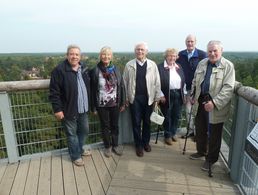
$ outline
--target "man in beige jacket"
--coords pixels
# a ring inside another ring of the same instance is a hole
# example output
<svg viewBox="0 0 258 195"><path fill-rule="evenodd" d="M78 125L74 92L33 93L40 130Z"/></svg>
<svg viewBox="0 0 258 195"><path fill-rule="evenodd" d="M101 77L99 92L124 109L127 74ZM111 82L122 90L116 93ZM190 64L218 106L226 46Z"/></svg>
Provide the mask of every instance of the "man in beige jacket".
<svg viewBox="0 0 258 195"><path fill-rule="evenodd" d="M193 96L192 103L195 103L193 109L194 109L193 114L195 115L196 137L197 153L190 155L190 159L197 159L205 156L206 160L202 166L202 170L207 171L209 170L209 163L212 165L218 160L221 144L223 125L229 115L231 100L233 94L235 79L235 72L233 63L226 59L222 56L223 48L220 41L210 41L207 46L207 50L208 58L203 60L198 64L192 84L192 92Z"/></svg>
<svg viewBox="0 0 258 195"><path fill-rule="evenodd" d="M130 109L131 113L133 129L134 140L136 149L136 155L142 158L143 154L143 149L147 152L151 152L151 146L149 145L150 137L150 116L152 112L153 108L153 103L159 100L160 88L160 79L158 69L156 63L146 58L148 52L148 48L146 43L138 43L135 47L135 54L136 58L128 62L125 67L123 76L124 80L126 94L127 100L127 105L130 105Z"/></svg>

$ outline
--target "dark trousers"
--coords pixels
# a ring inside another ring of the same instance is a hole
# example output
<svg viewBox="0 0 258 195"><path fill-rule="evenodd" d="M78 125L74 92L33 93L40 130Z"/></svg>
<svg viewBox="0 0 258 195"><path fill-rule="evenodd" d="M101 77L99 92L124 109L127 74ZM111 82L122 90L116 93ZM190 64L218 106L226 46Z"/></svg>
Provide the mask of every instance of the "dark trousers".
<svg viewBox="0 0 258 195"><path fill-rule="evenodd" d="M135 145L137 148L141 148L149 144L150 138L150 116L153 110L152 105L150 107L148 104L148 97L144 95L136 95L133 104L130 104L131 118L132 118L133 132Z"/></svg>
<svg viewBox="0 0 258 195"><path fill-rule="evenodd" d="M166 106L167 104L166 105L161 107L162 112L165 117L164 124L163 122L164 133L164 137L166 138L170 138L176 134L180 117L182 108L182 99L180 89L178 90L170 90L170 94L169 96L170 98L169 103L169 107Z"/></svg>
<svg viewBox="0 0 258 195"><path fill-rule="evenodd" d="M200 100L197 114L195 119L196 131L196 140L197 152L203 154L207 154L206 156L206 160L212 162L210 163L214 163L218 160L221 144L223 126L224 123L212 124L208 123L209 119L209 113L205 111L204 106L201 102Z"/></svg>
<svg viewBox="0 0 258 195"><path fill-rule="evenodd" d="M102 132L102 138L104 143L104 147L106 148L119 146L118 145L118 136L119 132L118 128L119 110L119 109L116 105L115 107L99 107L97 108L98 114L100 120Z"/></svg>

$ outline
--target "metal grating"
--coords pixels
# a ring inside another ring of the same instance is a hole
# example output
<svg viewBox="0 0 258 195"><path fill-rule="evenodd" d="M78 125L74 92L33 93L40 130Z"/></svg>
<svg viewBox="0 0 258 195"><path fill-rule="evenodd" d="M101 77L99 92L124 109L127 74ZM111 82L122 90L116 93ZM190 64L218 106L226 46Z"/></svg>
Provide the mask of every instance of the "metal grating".
<svg viewBox="0 0 258 195"><path fill-rule="evenodd" d="M240 185L243 190L245 193L246 194L254 194L252 195L258 194L258 182L257 184L258 178L258 167L256 163L252 160L246 152L244 152L244 155L243 168L241 176Z"/></svg>
<svg viewBox="0 0 258 195"><path fill-rule="evenodd" d="M9 95L13 117L13 122L15 127L15 131L19 156L43 152L60 149L67 147L66 139L65 134L62 128L61 123L56 120L53 114L51 104L49 103L48 96L49 95L48 90L34 90L32 91L13 92L9 94ZM86 142L87 144L94 143L100 140L99 125L95 117L90 117L89 123L90 125L90 133L88 138Z"/></svg>
<svg viewBox="0 0 258 195"><path fill-rule="evenodd" d="M0 159L8 158L7 157L7 151L6 147L4 134L3 129L2 121L1 117L1 113L0 116Z"/></svg>

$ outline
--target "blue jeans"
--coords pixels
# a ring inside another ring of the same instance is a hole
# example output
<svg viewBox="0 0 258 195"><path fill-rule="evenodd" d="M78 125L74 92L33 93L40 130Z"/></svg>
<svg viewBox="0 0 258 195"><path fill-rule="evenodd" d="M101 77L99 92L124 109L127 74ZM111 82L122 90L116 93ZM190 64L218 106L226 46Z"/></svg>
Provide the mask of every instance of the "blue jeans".
<svg viewBox="0 0 258 195"><path fill-rule="evenodd" d="M85 140L86 136L88 133L89 132L88 117L87 113L82 113L84 114L78 114L78 116L71 120L64 119L62 122L62 123L64 127L67 138L68 146L68 150L72 161L76 160L80 158L81 158L81 154L83 153L83 147Z"/></svg>
<svg viewBox="0 0 258 195"><path fill-rule="evenodd" d="M170 138L176 134L180 117L181 116L182 104L183 104L182 99L180 92L180 90L170 90L169 98L170 97L169 103L169 107L164 108L163 106L162 110L163 114L164 114L165 118L163 125L164 129L164 137L166 138Z"/></svg>
<svg viewBox="0 0 258 195"><path fill-rule="evenodd" d="M150 138L150 116L152 112L152 104L150 107L148 104L148 97L143 95L136 95L133 104L130 104L131 115L133 127L133 130L134 140L136 148L141 148L149 144ZM143 123L143 127L141 129L141 127Z"/></svg>

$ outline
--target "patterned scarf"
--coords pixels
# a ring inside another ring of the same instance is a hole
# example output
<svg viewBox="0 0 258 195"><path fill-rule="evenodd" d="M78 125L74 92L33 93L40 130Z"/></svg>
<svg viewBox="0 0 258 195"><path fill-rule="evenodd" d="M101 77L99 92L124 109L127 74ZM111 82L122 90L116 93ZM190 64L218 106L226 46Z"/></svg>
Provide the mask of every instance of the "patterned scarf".
<svg viewBox="0 0 258 195"><path fill-rule="evenodd" d="M106 81L106 88L108 91L113 88L117 85L117 81L115 73L115 67L112 63L112 62L107 66L106 66L101 62L99 62L97 66L98 66L98 67L102 73L104 78Z"/></svg>

